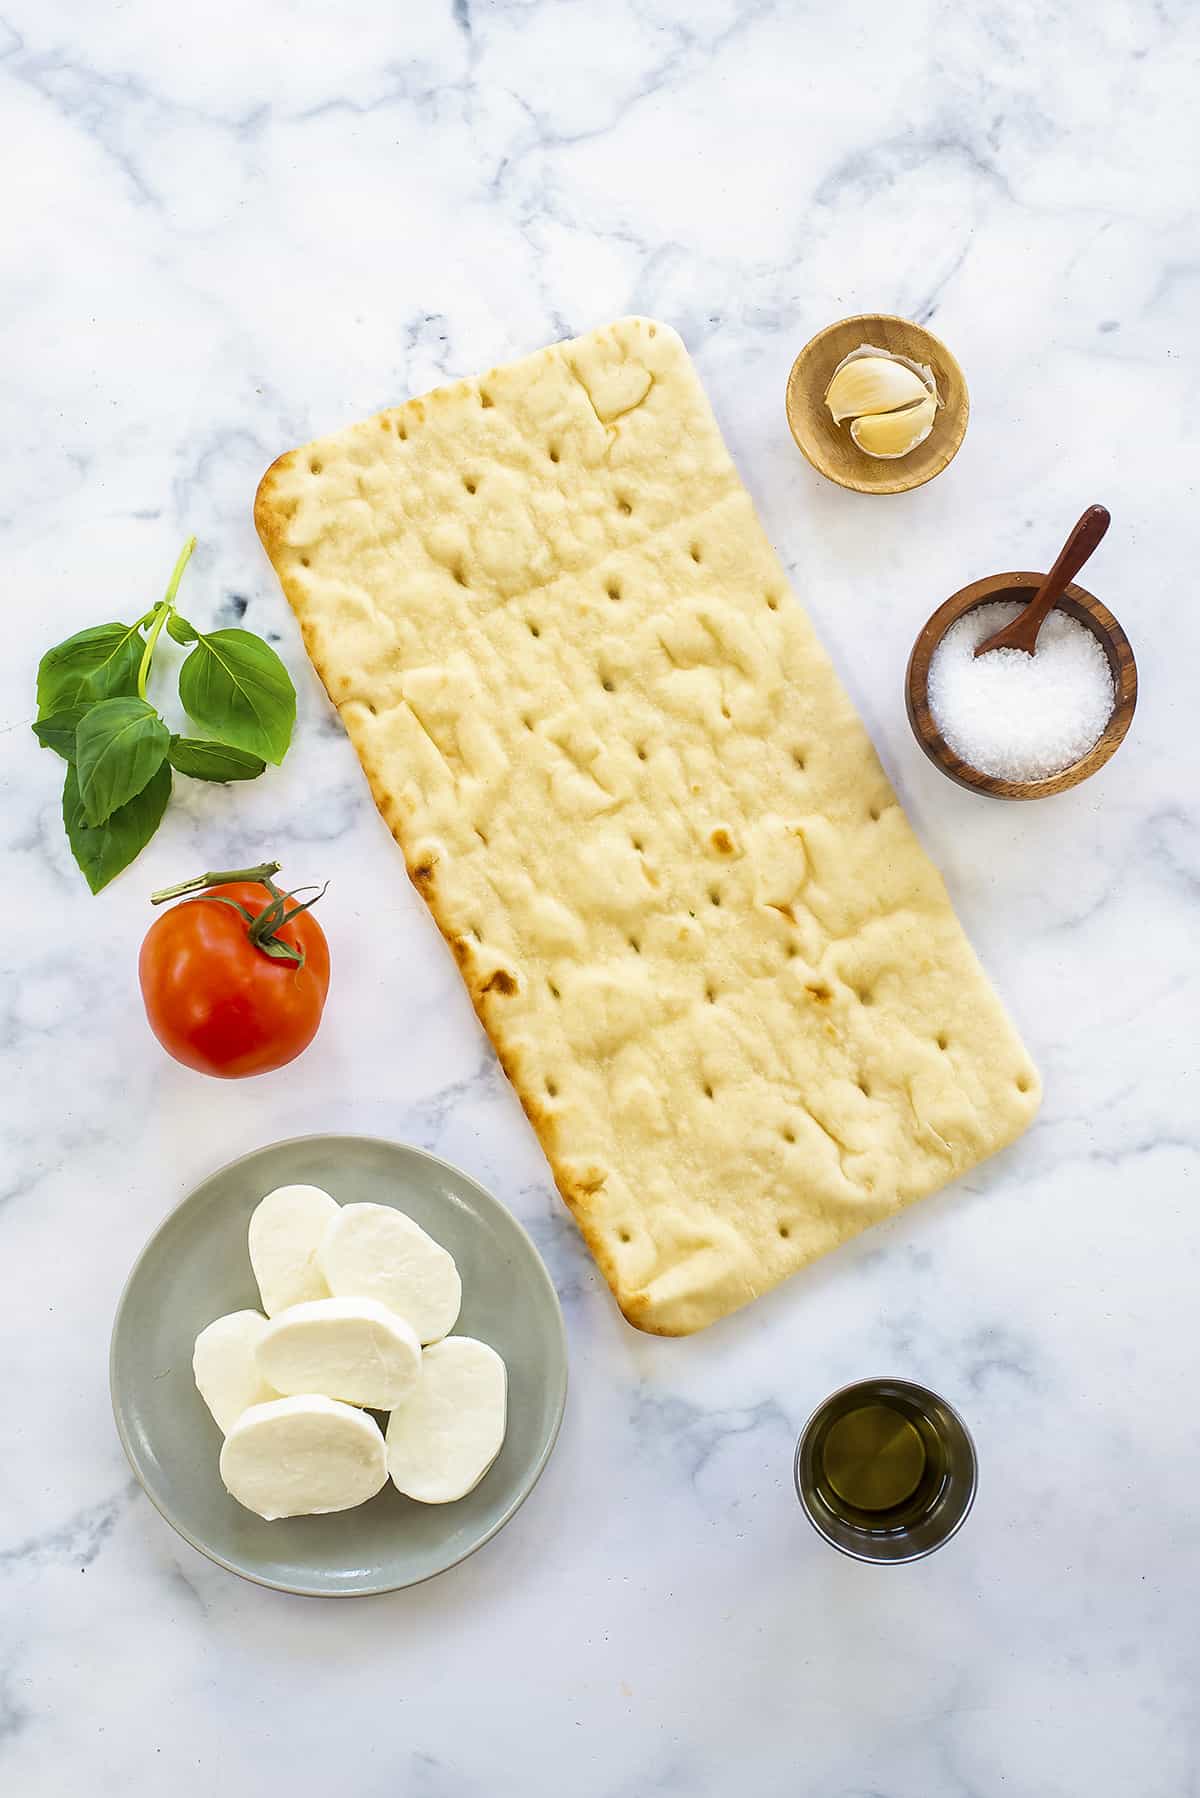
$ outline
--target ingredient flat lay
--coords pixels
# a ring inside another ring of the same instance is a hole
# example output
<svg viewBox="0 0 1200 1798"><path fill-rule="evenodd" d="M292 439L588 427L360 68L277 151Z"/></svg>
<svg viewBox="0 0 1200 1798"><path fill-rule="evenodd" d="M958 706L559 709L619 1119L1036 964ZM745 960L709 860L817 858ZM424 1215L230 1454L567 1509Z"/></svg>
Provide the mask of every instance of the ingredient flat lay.
<svg viewBox="0 0 1200 1798"><path fill-rule="evenodd" d="M0 752L7 864L0 1383L10 1402L0 1505L0 1791L36 1798L270 1798L791 1798L1186 1798L1200 1762L1192 1595L1200 1581L1187 1395L1195 1389L1197 860L1188 507L1195 448L1194 86L1200 15L1192 6L784 7L733 0L403 7L49 7L13 0L0 17L6 181L3 537L9 633ZM1067 530L1097 496L1112 509L1104 544L1031 621ZM294 696L283 759L234 740ZM79 653L88 689L34 695ZM995 618L1037 636L988 647Z"/></svg>

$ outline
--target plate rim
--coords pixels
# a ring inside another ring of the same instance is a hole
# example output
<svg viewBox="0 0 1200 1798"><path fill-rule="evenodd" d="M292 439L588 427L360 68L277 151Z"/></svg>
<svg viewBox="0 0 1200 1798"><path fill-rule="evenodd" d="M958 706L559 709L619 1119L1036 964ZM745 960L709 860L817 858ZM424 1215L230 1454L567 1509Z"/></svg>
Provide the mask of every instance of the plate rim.
<svg viewBox="0 0 1200 1798"><path fill-rule="evenodd" d="M247 1151L210 1171L161 1217L133 1261L116 1303L109 1343L109 1394L116 1430L127 1461L140 1488L161 1518L190 1546L215 1565L255 1585L292 1596L337 1599L380 1597L422 1585L470 1559L503 1529L534 1491L556 1446L563 1419L569 1382L568 1341L560 1297L539 1250L522 1222L470 1172L418 1145L359 1132L317 1131L281 1139ZM402 1150L468 1183L505 1214L528 1244L539 1276L549 1294L561 1356L561 1368L553 1424L543 1448L532 1465L527 1483L502 1514L473 1545L441 1567L415 1578L381 1585L315 1588L269 1578L238 1565L202 1541L167 1510L149 1486L131 1442L117 1393L116 1370L118 1336L127 1301L145 1259L162 1232L194 1199L203 1186L270 1151L315 1142L355 1142Z"/></svg>

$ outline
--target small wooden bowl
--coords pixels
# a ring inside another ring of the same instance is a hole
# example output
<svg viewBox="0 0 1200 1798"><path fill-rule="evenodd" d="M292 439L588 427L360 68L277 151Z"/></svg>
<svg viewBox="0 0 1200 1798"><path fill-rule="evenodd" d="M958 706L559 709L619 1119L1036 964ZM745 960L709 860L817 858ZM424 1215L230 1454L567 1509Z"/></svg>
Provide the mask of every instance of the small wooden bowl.
<svg viewBox="0 0 1200 1798"><path fill-rule="evenodd" d="M805 345L793 364L786 390L787 417L794 439L811 465L836 484L863 493L891 494L910 490L931 480L950 463L964 438L969 414L969 401L965 380L957 362L940 340L918 325L893 315L865 314L845 319L822 330ZM895 460L874 458L859 450L850 435L849 423L835 424L823 400L835 369L846 356L864 344L895 353L931 368L941 402L929 437L906 456Z"/></svg>
<svg viewBox="0 0 1200 1798"><path fill-rule="evenodd" d="M1108 761L1124 739L1133 717L1137 698L1137 673L1132 649L1120 624L1101 602L1077 584L1070 584L1056 606L1092 631L1104 650L1114 679L1115 707L1098 740L1082 758L1054 775L1038 781L1018 782L984 774L960 758L945 740L935 723L928 701L928 674L933 655L945 632L965 614L988 602L1010 600L1028 603L1045 576L1027 571L994 575L963 588L940 606L920 632L909 660L906 677L906 709L915 738L927 757L949 778L967 789L1000 799L1025 800L1055 795L1081 783Z"/></svg>

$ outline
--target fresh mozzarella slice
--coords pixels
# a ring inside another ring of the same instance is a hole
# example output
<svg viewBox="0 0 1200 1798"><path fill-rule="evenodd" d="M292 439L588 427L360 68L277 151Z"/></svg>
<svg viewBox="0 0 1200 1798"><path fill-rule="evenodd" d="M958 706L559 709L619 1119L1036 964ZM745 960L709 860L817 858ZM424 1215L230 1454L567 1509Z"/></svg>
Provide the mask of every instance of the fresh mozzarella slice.
<svg viewBox="0 0 1200 1798"><path fill-rule="evenodd" d="M410 1397L391 1412L386 1437L389 1475L400 1492L423 1503L438 1504L459 1500L476 1486L495 1460L505 1436L507 1375L503 1359L489 1346L468 1337L449 1337L423 1351L421 1380Z"/></svg>
<svg viewBox="0 0 1200 1798"><path fill-rule="evenodd" d="M409 1324L375 1300L364 1298L331 1298L295 1305L269 1322L257 1347L259 1371L278 1392L294 1395L317 1393L358 1405L388 1410L404 1401L421 1377L421 1347Z"/></svg>
<svg viewBox="0 0 1200 1798"><path fill-rule="evenodd" d="M224 1441L219 1464L223 1482L236 1501L268 1520L307 1514L323 1514L352 1508L375 1495L387 1480L384 1440L376 1422L363 1412L320 1395L306 1394L254 1405L237 1420Z"/></svg>
<svg viewBox="0 0 1200 1798"><path fill-rule="evenodd" d="M227 1434L240 1415L251 1406L277 1398L279 1394L266 1380L258 1367L256 1351L268 1321L257 1311L243 1310L215 1319L196 1339L193 1358L195 1384L223 1435Z"/></svg>
<svg viewBox="0 0 1200 1798"><path fill-rule="evenodd" d="M370 1297L407 1320L423 1344L435 1342L452 1330L461 1306L462 1285L453 1257L411 1219L392 1207L367 1202L342 1206L328 1226L319 1250L319 1262L330 1290L336 1295Z"/></svg>
<svg viewBox="0 0 1200 1798"><path fill-rule="evenodd" d="M317 1260L317 1252L324 1233L340 1208L328 1193L312 1185L292 1185L277 1188L262 1199L251 1216L248 1235L250 1258L267 1316L273 1316L292 1305L331 1296Z"/></svg>

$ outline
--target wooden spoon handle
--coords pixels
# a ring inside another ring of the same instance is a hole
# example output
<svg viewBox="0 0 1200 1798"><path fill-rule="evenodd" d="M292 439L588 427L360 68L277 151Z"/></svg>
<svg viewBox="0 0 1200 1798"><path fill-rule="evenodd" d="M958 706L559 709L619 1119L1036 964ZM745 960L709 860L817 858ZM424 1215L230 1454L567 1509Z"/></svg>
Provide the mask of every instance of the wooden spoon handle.
<svg viewBox="0 0 1200 1798"><path fill-rule="evenodd" d="M1059 555L1034 597L1017 618L981 643L974 651L975 658L995 648L1015 648L1033 655L1038 634L1046 618L1075 576L1094 552L1109 527L1111 514L1102 505L1092 505L1082 515L1070 533Z"/></svg>
<svg viewBox="0 0 1200 1798"><path fill-rule="evenodd" d="M1084 512L1071 532L1040 590L1038 601L1044 605L1043 616L1050 609L1096 549L1109 528L1110 514L1102 505L1092 505Z"/></svg>

